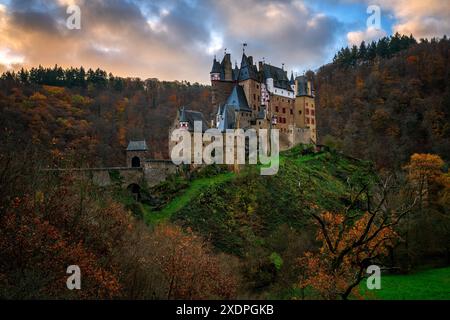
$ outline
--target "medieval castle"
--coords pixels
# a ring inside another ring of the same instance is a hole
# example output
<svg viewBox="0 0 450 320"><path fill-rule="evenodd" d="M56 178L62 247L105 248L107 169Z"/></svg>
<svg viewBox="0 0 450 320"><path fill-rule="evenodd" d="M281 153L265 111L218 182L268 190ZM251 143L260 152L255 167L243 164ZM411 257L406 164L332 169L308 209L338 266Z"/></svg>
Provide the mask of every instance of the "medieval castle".
<svg viewBox="0 0 450 320"><path fill-rule="evenodd" d="M289 80L287 71L282 68L276 67L261 61L256 67L252 56L247 56L243 50L240 66L232 67L230 54L226 52L221 62L214 58L210 76L212 88L212 103L217 112L214 119L209 124L200 112L188 110L183 106L179 111L174 127L184 128L192 132L194 121L202 121L204 129L214 127L224 131L228 129L270 129L275 128L280 130L280 149L287 149L300 143L315 144L317 140L314 91L312 83L306 76L294 77L292 72Z"/></svg>
<svg viewBox="0 0 450 320"><path fill-rule="evenodd" d="M194 122L198 121L202 123L203 132L210 128L216 128L223 132L229 129L278 129L280 139L279 144L280 150L288 149L300 143L309 144L316 144L317 140L314 91L312 83L305 75L294 78L292 71L289 80L287 70L260 61L257 67L254 63L252 56L248 56L243 52L240 66L232 67L230 54L226 52L221 62L214 58L210 76L212 88L212 104L216 111L212 121L206 121L204 115L200 112L181 107L173 124L169 131L169 136L175 127L194 132ZM166 174L176 171L177 167L169 160L155 160L149 159L148 147L144 141L130 141L127 150L127 168L144 168L144 175L154 183L164 179ZM153 173L163 173L160 177L156 178ZM174 143L169 143L170 150Z"/></svg>

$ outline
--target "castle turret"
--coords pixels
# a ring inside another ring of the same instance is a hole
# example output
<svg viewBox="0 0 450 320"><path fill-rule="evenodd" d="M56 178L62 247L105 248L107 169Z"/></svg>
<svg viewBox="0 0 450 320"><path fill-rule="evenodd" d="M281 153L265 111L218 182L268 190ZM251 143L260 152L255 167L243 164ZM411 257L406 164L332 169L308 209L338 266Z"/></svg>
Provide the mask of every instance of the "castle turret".
<svg viewBox="0 0 450 320"><path fill-rule="evenodd" d="M292 90L295 91L295 82L293 74L293 73L291 70L291 75L289 83Z"/></svg>
<svg viewBox="0 0 450 320"><path fill-rule="evenodd" d="M306 76L300 76L295 79L296 94L295 105L295 109L298 111L295 115L295 124L299 127L306 127L310 128L311 132L311 138L312 142L316 143L317 139L316 128L315 105L314 93L312 83Z"/></svg>
<svg viewBox="0 0 450 320"><path fill-rule="evenodd" d="M215 81L220 80L221 71L221 67L219 62L217 61L215 55L214 58L212 68L210 73L211 81Z"/></svg>
<svg viewBox="0 0 450 320"><path fill-rule="evenodd" d="M186 115L185 107L182 107L179 111L179 128L181 129L188 130L189 128L189 122Z"/></svg>
<svg viewBox="0 0 450 320"><path fill-rule="evenodd" d="M221 80L226 81L233 81L233 73L231 59L231 55L228 53L226 53L221 63Z"/></svg>

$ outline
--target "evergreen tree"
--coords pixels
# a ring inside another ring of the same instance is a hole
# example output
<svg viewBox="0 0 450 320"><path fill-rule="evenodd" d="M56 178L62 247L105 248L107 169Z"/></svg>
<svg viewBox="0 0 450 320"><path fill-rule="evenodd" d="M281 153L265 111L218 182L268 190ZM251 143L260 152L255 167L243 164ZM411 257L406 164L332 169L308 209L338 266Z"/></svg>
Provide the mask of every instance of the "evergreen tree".
<svg viewBox="0 0 450 320"><path fill-rule="evenodd" d="M363 61L365 61L367 58L367 48L365 42L366 41L362 41L359 48L358 58Z"/></svg>

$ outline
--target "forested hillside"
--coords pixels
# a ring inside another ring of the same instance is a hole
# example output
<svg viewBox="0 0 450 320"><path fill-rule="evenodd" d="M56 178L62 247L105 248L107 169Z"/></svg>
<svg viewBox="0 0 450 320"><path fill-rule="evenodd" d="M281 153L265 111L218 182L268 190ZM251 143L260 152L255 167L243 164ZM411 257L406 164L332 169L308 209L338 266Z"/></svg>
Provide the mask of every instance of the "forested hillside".
<svg viewBox="0 0 450 320"><path fill-rule="evenodd" d="M411 280L430 283L436 290L413 295L420 298L439 297L448 292L448 268L415 276L412 272L428 267L448 267L450 260L450 176L448 172L450 149L450 105L449 60L450 41L446 39L416 42L413 38L396 36L371 44L341 50L332 63L321 68L317 75L317 116L321 141L331 147L299 145L280 154L279 171L275 176L260 176L260 166L246 166L235 172L226 166L212 165L190 170L183 169L151 189L143 181L138 198L131 194L119 179L101 187L69 172L45 171L42 167L122 166L125 162L124 151L129 139L146 139L154 158L167 158L168 132L178 107L184 104L207 115L211 114L209 87L196 84L117 78L101 70L42 68L3 74L0 80L0 290L0 298L15 299L41 298L78 299L116 298L129 299L229 299L237 298L326 299L372 298L360 288L368 265L375 264L409 276L390 275L387 282L391 288ZM83 290L68 291L66 285L66 265L78 264L83 271ZM388 288L377 297L392 297L392 289Z"/></svg>
<svg viewBox="0 0 450 320"><path fill-rule="evenodd" d="M209 90L206 86L184 82L161 82L156 79L145 80L115 77L101 70L65 69L56 66L52 68L34 68L29 71L23 70L17 73L9 72L3 74L0 81L0 125L2 132L0 144L3 152L11 152L18 148L30 150L38 148L42 158L46 158L45 165L72 166L122 166L125 160L124 151L130 139L146 139L154 158L167 158L169 128L174 120L178 108L182 105L204 112L207 117L211 114Z"/></svg>
<svg viewBox="0 0 450 320"><path fill-rule="evenodd" d="M324 66L318 71L316 81L318 101L319 106L317 112L318 130L321 142L334 146L354 156L375 161L378 167L397 167L406 161L415 152L423 153L427 152L441 155L444 159L449 160L450 150L450 42L446 37L442 39L422 40L418 43L411 37L402 37L396 35L390 38L384 38L367 46L363 43L358 47L342 49L336 56L333 63Z"/></svg>

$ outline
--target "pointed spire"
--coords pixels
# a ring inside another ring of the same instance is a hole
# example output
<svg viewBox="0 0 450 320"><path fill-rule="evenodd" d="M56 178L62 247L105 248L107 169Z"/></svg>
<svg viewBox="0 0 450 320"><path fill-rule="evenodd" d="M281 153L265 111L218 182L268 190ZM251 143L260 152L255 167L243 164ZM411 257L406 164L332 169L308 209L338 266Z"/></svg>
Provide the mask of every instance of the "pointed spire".
<svg viewBox="0 0 450 320"><path fill-rule="evenodd" d="M185 106L182 106L180 109L180 115L179 122L186 122L187 120L185 112Z"/></svg>
<svg viewBox="0 0 450 320"><path fill-rule="evenodd" d="M220 64L218 60L217 62L216 55L214 55L213 63L212 68L210 74L216 73L220 73Z"/></svg>

